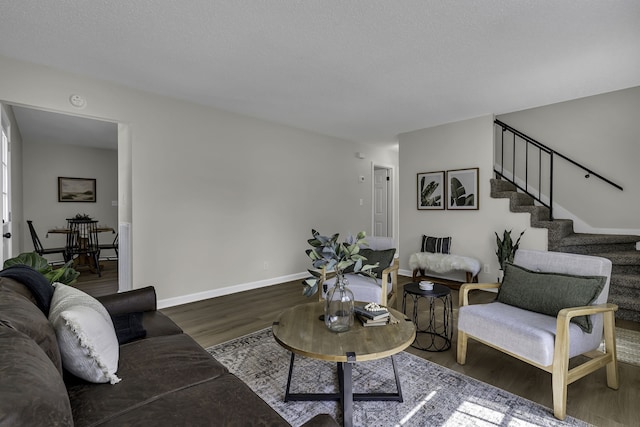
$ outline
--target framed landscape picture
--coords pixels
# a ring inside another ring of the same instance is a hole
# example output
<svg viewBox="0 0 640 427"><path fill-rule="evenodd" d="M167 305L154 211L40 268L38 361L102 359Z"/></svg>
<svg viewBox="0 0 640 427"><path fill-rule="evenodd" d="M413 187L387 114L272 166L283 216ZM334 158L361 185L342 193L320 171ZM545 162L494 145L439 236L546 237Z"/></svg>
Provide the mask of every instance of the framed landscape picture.
<svg viewBox="0 0 640 427"><path fill-rule="evenodd" d="M444 179L445 173L444 171L440 171L436 172L417 173L417 210L443 210L445 207L445 203L444 199L445 195L445 183Z"/></svg>
<svg viewBox="0 0 640 427"><path fill-rule="evenodd" d="M96 202L96 179L84 178L80 178L58 177L58 202Z"/></svg>
<svg viewBox="0 0 640 427"><path fill-rule="evenodd" d="M447 186L448 190L447 197L447 209L454 210L479 210L478 179L479 168L471 168L469 169L463 169L447 171Z"/></svg>

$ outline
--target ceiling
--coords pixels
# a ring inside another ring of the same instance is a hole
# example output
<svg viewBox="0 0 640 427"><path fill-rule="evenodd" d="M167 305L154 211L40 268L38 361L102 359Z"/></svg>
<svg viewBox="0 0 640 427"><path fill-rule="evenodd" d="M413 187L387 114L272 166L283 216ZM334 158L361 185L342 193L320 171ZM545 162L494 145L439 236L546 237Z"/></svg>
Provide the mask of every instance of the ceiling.
<svg viewBox="0 0 640 427"><path fill-rule="evenodd" d="M117 123L96 120L16 106L12 107L23 141L56 144L64 144L106 149L117 149L118 128Z"/></svg>
<svg viewBox="0 0 640 427"><path fill-rule="evenodd" d="M100 1L72 0L3 2L0 18L0 54L152 92L345 139L369 143L394 143L400 133L492 113L500 114L640 85L640 0L564 0L304 0L194 0L179 2L172 0Z"/></svg>

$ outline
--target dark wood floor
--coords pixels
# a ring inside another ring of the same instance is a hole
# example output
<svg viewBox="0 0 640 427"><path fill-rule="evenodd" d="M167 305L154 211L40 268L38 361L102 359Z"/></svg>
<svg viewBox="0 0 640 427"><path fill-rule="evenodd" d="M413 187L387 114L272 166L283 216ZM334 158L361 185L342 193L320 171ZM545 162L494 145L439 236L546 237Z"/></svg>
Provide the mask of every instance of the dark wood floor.
<svg viewBox="0 0 640 427"><path fill-rule="evenodd" d="M303 296L299 282L295 281L169 308L161 310L205 348L270 326L280 311L294 305L311 301ZM550 408L552 404L551 395L551 376L547 373L474 341L469 342L466 366L458 365L455 359L456 334L454 328L454 342L451 350L440 353L433 353L409 349L415 355L531 400ZM568 414L598 426L637 426L640 419L640 367L620 362L621 389L615 391L606 387L606 377L603 369L571 384L568 391ZM83 271L76 286L95 296L117 291L117 264L107 261L104 266L103 277L99 278L94 274ZM471 296L472 302L486 302L494 296L486 292L477 292ZM640 331L640 325L633 322L619 322L619 326ZM411 279L407 277L400 277L400 284L408 283ZM453 291L454 306L457 306L457 291Z"/></svg>
<svg viewBox="0 0 640 427"><path fill-rule="evenodd" d="M93 296L100 296L115 293L118 291L118 278L117 261L100 261L101 269L101 277L98 277L97 273L92 273L88 268L84 267L77 268L80 274L74 286L84 291Z"/></svg>

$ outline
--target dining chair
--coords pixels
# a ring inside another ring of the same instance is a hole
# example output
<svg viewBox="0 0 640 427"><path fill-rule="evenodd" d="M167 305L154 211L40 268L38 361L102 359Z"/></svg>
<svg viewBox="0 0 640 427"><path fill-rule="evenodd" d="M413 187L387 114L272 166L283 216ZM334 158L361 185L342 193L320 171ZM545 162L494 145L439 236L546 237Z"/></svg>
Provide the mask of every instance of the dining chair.
<svg viewBox="0 0 640 427"><path fill-rule="evenodd" d="M117 232L112 242L111 243L107 243L101 244L98 245L100 250L108 250L112 249L115 251L116 257L117 259L118 255L118 248L119 240L118 242L119 235Z"/></svg>
<svg viewBox="0 0 640 427"><path fill-rule="evenodd" d="M33 224L33 220L27 220L27 222L31 236L35 252L41 256L60 253L65 261L68 261L66 247L44 248L40 240Z"/></svg>
<svg viewBox="0 0 640 427"><path fill-rule="evenodd" d="M99 261L100 249L98 241L97 221L93 220L77 220L73 219L68 221L69 231L67 235L66 251L68 259L72 259L77 258L80 264L88 265L95 268L99 277L101 276Z"/></svg>

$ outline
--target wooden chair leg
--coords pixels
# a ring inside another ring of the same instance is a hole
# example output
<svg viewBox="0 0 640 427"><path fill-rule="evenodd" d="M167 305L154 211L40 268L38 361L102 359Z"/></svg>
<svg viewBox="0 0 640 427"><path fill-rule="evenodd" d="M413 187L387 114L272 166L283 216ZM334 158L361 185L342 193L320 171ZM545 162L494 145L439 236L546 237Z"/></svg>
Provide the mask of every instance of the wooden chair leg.
<svg viewBox="0 0 640 427"><path fill-rule="evenodd" d="M615 335L615 320L614 311L604 312L604 326L605 352L612 355L612 359L606 366L607 387L617 390L619 387L619 377L617 359L617 353Z"/></svg>
<svg viewBox="0 0 640 427"><path fill-rule="evenodd" d="M564 370L564 372L556 372L555 366L552 376L552 388L553 398L554 416L560 420L564 420L566 416L567 388L567 382L568 370Z"/></svg>
<svg viewBox="0 0 640 427"><path fill-rule="evenodd" d="M463 366L466 362L467 344L468 338L467 334L462 331L458 331L457 346L457 363Z"/></svg>
<svg viewBox="0 0 640 427"><path fill-rule="evenodd" d="M567 389L568 383L569 357L569 349L568 322L565 318L564 327L561 327L562 320L560 318L557 323L553 363L552 368L552 389L554 416L560 420L564 420L566 416Z"/></svg>
<svg viewBox="0 0 640 427"><path fill-rule="evenodd" d="M95 252L93 256L96 269L99 278L100 276L101 278L101 273L99 261L99 252Z"/></svg>

